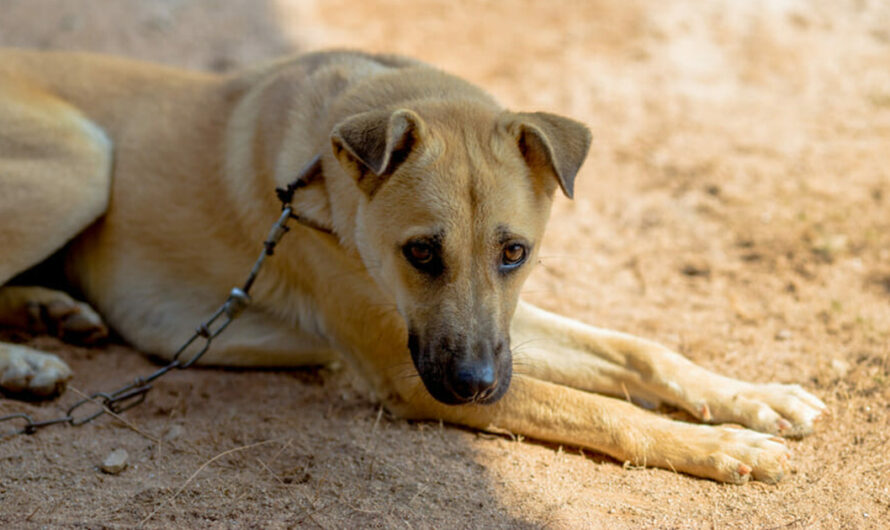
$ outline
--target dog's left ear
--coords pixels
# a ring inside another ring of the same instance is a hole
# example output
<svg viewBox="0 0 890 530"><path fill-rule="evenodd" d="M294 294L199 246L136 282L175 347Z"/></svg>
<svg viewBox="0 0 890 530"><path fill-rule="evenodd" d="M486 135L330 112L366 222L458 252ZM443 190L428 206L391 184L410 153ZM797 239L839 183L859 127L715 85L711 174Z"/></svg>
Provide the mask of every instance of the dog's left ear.
<svg viewBox="0 0 890 530"><path fill-rule="evenodd" d="M344 168L353 174L359 187L371 198L379 188L408 156L421 136L425 125L421 118L413 111L406 109L400 109L395 111L378 110L366 112L351 116L335 126L332 132L331 139L334 153Z"/></svg>
<svg viewBox="0 0 890 530"><path fill-rule="evenodd" d="M518 127L518 142L520 151L532 170L545 170L553 173L567 198L573 198L574 182L576 175L584 161L588 152L592 137L587 127L581 123L571 119L548 113L536 112L534 113L515 113L515 123Z"/></svg>

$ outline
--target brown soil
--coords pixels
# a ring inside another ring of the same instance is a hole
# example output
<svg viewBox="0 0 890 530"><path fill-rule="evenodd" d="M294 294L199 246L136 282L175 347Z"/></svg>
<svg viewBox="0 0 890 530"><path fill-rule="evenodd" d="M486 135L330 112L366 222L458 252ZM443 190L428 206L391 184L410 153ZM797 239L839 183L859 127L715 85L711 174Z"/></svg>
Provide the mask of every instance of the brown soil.
<svg viewBox="0 0 890 530"><path fill-rule="evenodd" d="M779 485L727 486L662 470L626 469L608 458L429 423L413 423L391 418L352 383L350 374L335 371L253 372L198 370L173 374L159 383L146 404L125 414L128 425L107 418L78 429L60 427L0 442L0 527L131 527L148 518L147 527L715 527L881 528L890 525L890 25L890 4L879 1L739 1L517 0L509 2L437 0L217 1L0 0L0 44L88 49L211 69L227 69L273 55L334 45L405 53L433 62L484 86L510 107L560 112L588 122L597 140L579 180L575 201L558 200L540 266L524 292L535 303L586 321L660 340L708 367L746 380L800 382L827 402L833 412L815 435L792 444L798 470ZM154 365L123 345L84 350L47 338L17 337L68 359L78 373L71 386L84 392L113 387ZM70 392L49 405L0 401L0 413L23 409L48 418L79 397ZM130 466L119 475L103 474L97 467L115 447L128 450Z"/></svg>

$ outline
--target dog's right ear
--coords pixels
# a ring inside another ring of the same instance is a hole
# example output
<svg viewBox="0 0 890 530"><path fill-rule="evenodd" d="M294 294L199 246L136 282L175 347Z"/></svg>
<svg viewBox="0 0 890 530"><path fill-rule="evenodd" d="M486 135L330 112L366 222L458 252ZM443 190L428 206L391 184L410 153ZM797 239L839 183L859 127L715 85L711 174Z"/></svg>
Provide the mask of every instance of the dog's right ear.
<svg viewBox="0 0 890 530"><path fill-rule="evenodd" d="M411 110L401 109L394 111L378 110L366 112L351 116L334 127L331 138L334 153L343 168L353 175L359 188L371 197L408 156L420 137L425 126L421 118Z"/></svg>

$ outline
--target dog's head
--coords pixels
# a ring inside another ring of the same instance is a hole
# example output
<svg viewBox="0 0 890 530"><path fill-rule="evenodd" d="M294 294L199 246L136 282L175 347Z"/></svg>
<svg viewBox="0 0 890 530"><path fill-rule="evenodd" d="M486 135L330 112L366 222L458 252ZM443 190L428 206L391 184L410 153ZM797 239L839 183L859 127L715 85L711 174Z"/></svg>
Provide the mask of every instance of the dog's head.
<svg viewBox="0 0 890 530"><path fill-rule="evenodd" d="M392 294L409 330L408 344L415 367L430 394L444 404L491 403L502 397L511 382L512 368L509 329L521 286L535 260L556 187L572 197L574 178L587 153L591 135L581 123L547 113L510 113L480 104L430 101L402 108L364 112L345 119L332 130L333 154L360 190L355 221L355 244L370 274L382 289Z"/></svg>

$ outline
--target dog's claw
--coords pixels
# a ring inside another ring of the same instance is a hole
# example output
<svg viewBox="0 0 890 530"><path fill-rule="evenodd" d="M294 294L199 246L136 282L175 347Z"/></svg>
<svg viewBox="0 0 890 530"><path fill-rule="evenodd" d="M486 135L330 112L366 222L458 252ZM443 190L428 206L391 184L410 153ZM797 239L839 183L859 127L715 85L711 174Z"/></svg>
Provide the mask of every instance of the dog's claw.
<svg viewBox="0 0 890 530"><path fill-rule="evenodd" d="M779 433L783 433L787 432L792 428L792 424L783 418L780 418L777 422L777 428Z"/></svg>
<svg viewBox="0 0 890 530"><path fill-rule="evenodd" d="M700 419L705 422L709 422L713 419L709 408L706 403L702 403L699 408Z"/></svg>

